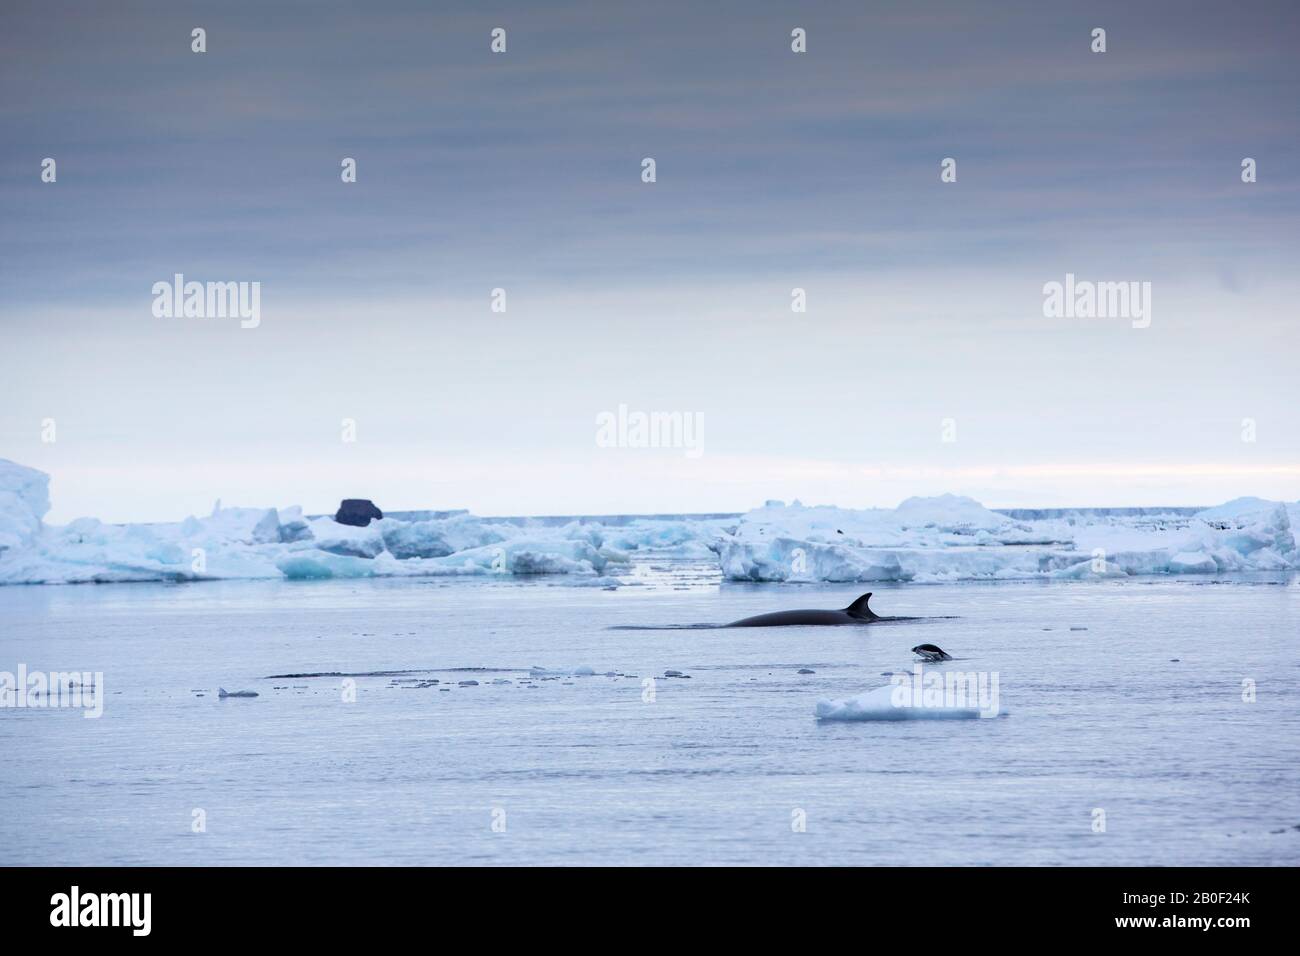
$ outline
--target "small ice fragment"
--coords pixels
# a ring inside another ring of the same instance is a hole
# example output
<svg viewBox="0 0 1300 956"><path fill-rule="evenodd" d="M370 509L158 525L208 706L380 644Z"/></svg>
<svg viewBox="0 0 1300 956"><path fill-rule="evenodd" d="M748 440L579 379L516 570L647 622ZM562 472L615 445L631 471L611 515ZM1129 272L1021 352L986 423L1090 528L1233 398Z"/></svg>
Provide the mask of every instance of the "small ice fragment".
<svg viewBox="0 0 1300 956"><path fill-rule="evenodd" d="M824 699L817 702L814 713L820 721L885 721L951 719L973 719L1005 715L1006 711L998 707L995 699L986 710L976 701L945 701L932 702L914 700L911 693L905 689L897 696L899 689L892 685L873 689L852 698L836 700Z"/></svg>

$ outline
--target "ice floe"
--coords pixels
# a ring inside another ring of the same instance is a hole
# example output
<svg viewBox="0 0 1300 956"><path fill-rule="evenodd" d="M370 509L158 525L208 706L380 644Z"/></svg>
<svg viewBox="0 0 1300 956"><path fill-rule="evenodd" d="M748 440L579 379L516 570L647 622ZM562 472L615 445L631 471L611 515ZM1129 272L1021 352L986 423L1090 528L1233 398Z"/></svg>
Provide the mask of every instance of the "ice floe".
<svg viewBox="0 0 1300 956"><path fill-rule="evenodd" d="M820 721L881 721L974 719L1000 716L1006 713L997 704L962 698L953 700L952 695L924 693L916 693L908 683L895 682L846 699L824 699L817 702L814 713Z"/></svg>

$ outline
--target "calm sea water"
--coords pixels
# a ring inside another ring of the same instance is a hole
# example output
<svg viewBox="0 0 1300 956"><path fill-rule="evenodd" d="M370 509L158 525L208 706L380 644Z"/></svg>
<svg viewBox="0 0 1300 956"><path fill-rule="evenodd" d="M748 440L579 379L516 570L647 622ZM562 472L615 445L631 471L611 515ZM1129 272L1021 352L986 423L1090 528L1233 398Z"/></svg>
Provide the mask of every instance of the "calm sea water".
<svg viewBox="0 0 1300 956"><path fill-rule="evenodd" d="M68 709L0 709L0 864L1292 864L1300 863L1300 586L1295 582L1166 580L1083 583L876 587L872 606L881 614L952 615L956 618L890 627L612 631L610 625L718 622L788 606L844 607L862 588L719 585L708 568L673 565L642 569L646 585L612 592L552 582L374 581L0 588L0 669L103 671L105 711L99 720ZM1004 718L953 722L817 723L812 714L818 698L850 696L889 682L881 673L911 667L910 646L928 640L965 659L946 666L997 673ZM346 701L342 677L267 678L272 674L418 670L418 674L355 677L355 701ZM569 669L582 665L618 675L529 680L528 668ZM217 699L217 687L260 692L256 699ZM1256 700L1243 701L1243 680L1254 681Z"/></svg>

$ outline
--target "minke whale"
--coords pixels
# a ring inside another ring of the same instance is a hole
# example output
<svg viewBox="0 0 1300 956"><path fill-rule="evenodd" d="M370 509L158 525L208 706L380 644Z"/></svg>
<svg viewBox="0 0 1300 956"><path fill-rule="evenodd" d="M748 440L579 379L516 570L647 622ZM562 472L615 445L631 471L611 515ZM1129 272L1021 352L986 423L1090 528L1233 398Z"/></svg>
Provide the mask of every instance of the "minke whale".
<svg viewBox="0 0 1300 956"><path fill-rule="evenodd" d="M825 626L862 625L882 621L895 621L918 620L910 617L885 617L875 614L868 605L873 593L867 592L843 609L837 610L803 609L776 612L745 618L722 626L727 627L767 627L816 625Z"/></svg>
<svg viewBox="0 0 1300 956"><path fill-rule="evenodd" d="M868 591L843 609L801 609L768 613L746 618L726 624L709 623L654 625L611 625L610 630L656 630L719 629L737 627L830 626L854 625L933 620L943 619L930 617L892 616L878 615L870 609L869 603L872 593Z"/></svg>

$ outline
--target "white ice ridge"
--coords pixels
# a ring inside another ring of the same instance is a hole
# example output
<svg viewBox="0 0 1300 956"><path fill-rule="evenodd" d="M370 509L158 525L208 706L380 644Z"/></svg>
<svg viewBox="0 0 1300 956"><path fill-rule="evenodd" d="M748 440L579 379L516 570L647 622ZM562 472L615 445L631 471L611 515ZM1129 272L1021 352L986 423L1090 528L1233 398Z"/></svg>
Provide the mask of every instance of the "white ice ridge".
<svg viewBox="0 0 1300 956"><path fill-rule="evenodd" d="M584 520L557 526L541 522L496 521L463 514L417 522L385 518L360 527L339 524L331 518L304 518L301 508L216 508L207 518L190 517L178 523L115 525L84 517L58 528L41 522L49 507L47 474L0 458L0 584L165 581L243 578L318 578L471 575L569 575L574 583L606 586L620 583L614 575L645 553L713 560L709 545L720 535L720 522L638 519L612 527Z"/></svg>
<svg viewBox="0 0 1300 956"><path fill-rule="evenodd" d="M1283 571L1300 567L1291 520L1300 516L1300 505L1244 497L1192 515L1149 513L1119 516L1081 513L1035 520L1018 520L987 509L968 497L909 498L896 509L853 510L771 502L744 515L732 534L725 535L718 549L723 576L736 580L801 582L948 581L1046 578L1087 579L1158 574L1206 574L1251 571Z"/></svg>
<svg viewBox="0 0 1300 956"><path fill-rule="evenodd" d="M609 524L587 518L566 523L486 519L463 513L412 521L386 517L361 528L303 515L301 508L216 508L210 516L173 523L115 525L84 517L63 526L47 526L41 521L49 509L47 474L0 458L0 584L194 580L228 578L305 578L479 575L564 575L567 582L589 586L614 586L648 556L719 563L724 578L784 582L950 581L1031 578L1097 578L1149 574L1199 574L1300 569L1292 525L1300 506L1245 497L1194 515L1147 512L1137 517L1075 512L1063 517L1019 521L963 497L911 498L895 509L855 510L771 502L738 518L637 518Z"/></svg>

